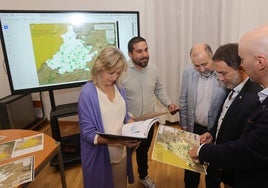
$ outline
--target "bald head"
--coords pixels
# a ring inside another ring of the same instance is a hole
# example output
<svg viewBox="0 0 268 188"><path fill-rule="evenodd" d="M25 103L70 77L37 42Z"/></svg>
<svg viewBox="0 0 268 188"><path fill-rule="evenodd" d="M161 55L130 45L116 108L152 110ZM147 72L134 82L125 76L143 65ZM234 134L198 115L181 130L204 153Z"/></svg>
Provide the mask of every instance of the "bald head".
<svg viewBox="0 0 268 188"><path fill-rule="evenodd" d="M253 30L246 33L241 37L239 44L239 48L245 49L252 55L263 54L267 55L268 53L268 25L264 25L266 26L259 27L254 29Z"/></svg>
<svg viewBox="0 0 268 188"><path fill-rule="evenodd" d="M195 45L191 48L190 52L190 56L191 58L197 56L201 54L199 53L207 53L208 56L212 57L213 53L210 46L207 44L203 43L199 43Z"/></svg>
<svg viewBox="0 0 268 188"><path fill-rule="evenodd" d="M242 59L242 66L251 78L255 81L264 86L268 86L268 25L266 25L254 29L244 34L241 38L239 42L239 54Z"/></svg>
<svg viewBox="0 0 268 188"><path fill-rule="evenodd" d="M190 57L193 64L195 68L201 75L206 77L212 74L214 70L214 68L212 64L212 51L209 45L202 43L200 43L193 46L190 51Z"/></svg>

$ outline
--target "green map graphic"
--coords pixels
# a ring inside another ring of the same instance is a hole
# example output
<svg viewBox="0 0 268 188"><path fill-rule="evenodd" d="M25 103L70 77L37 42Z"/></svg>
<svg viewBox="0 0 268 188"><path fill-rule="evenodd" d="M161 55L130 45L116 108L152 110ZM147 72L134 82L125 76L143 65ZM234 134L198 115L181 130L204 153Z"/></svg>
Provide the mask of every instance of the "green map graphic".
<svg viewBox="0 0 268 188"><path fill-rule="evenodd" d="M90 70L95 59L102 48L110 45L117 46L116 27L115 23L88 23L80 26L76 26L69 24L56 24L52 23L50 24L30 24L30 28L35 58L37 72L40 85L63 83L75 81L86 80L90 79Z"/></svg>

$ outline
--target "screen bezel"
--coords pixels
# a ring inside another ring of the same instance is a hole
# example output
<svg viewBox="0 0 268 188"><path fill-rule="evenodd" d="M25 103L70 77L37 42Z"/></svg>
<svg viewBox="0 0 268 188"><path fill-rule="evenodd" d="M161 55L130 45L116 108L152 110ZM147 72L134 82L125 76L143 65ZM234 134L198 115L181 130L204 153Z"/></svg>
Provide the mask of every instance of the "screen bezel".
<svg viewBox="0 0 268 188"><path fill-rule="evenodd" d="M50 91L60 89L79 87L85 84L88 81L82 81L66 83L61 83L54 85L45 86L31 87L27 88L19 89L14 88L13 80L11 70L10 63L9 63L7 51L4 37L3 36L3 32L1 27L0 32L0 34L2 49L5 64L9 83L10 89L12 94L35 93L34 92ZM137 16L137 36L141 35L140 34L140 24L139 11L99 11L79 10L37 10L39 11L33 10L0 10L0 13L21 13L25 14L30 13L30 14L35 13L40 13L38 14L47 13L77 13L85 13L104 14L133 14ZM2 22L0 17L0 24L2 28Z"/></svg>

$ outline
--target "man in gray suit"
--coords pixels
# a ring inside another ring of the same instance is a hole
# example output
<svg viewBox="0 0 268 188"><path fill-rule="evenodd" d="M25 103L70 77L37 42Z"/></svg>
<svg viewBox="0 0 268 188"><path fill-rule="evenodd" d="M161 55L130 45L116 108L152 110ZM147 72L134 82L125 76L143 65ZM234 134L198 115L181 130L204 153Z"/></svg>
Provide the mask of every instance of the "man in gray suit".
<svg viewBox="0 0 268 188"><path fill-rule="evenodd" d="M200 135L204 133L213 126L220 108L226 96L226 89L218 81L216 77L212 59L213 54L211 49L209 45L202 43L193 46L190 52L190 56L192 64L186 67L183 73L182 80L181 90L179 103L180 109L180 119L181 125L183 129ZM184 179L185 184L185 188L197 188L199 184L201 174L187 170L185 170ZM206 180L213 180L213 174L209 174L206 176L211 176ZM206 181L206 184L209 184L209 181Z"/></svg>

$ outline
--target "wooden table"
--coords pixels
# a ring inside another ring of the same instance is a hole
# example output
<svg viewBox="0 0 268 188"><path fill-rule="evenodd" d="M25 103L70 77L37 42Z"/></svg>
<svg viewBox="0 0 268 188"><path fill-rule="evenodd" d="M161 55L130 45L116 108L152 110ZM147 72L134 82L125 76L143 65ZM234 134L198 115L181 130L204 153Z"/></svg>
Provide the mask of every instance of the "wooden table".
<svg viewBox="0 0 268 188"><path fill-rule="evenodd" d="M34 155L35 163L35 168L34 166L35 172L35 176L37 176L42 169L49 163L51 159L57 155L59 163L58 162L61 177L62 185L63 188L67 188L66 182L63 163L61 150L60 143L55 141L53 138L45 134L44 135L44 141L43 150L41 150L23 155L13 158L8 159L0 162L0 165L2 165L19 159ZM26 137L38 134L40 134L40 132L30 130L12 129L7 129L5 130L0 130L0 135L2 136L6 136L5 138L0 141L0 143L6 142Z"/></svg>

